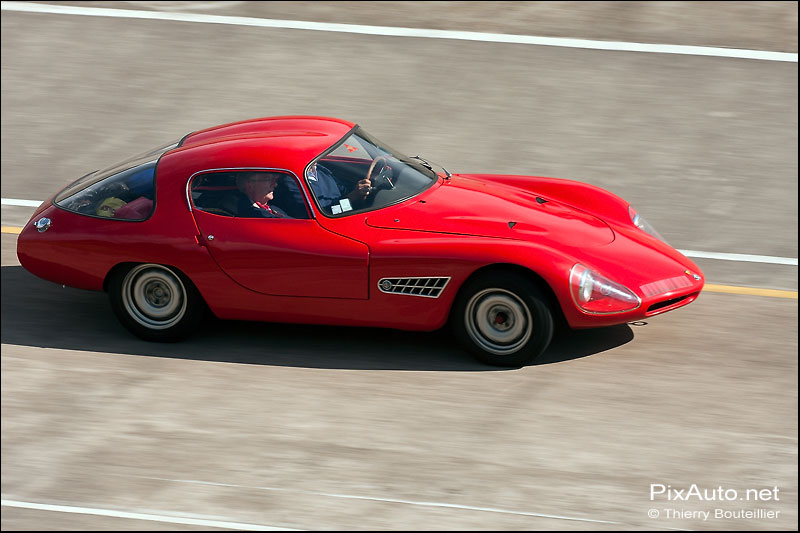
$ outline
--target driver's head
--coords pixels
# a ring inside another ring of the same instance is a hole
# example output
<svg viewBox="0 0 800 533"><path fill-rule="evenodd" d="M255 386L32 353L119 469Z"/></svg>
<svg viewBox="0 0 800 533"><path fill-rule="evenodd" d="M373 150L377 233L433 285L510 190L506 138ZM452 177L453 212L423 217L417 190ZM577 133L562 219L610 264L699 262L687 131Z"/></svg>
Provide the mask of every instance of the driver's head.
<svg viewBox="0 0 800 533"><path fill-rule="evenodd" d="M251 172L237 177L236 183L238 189L246 194L251 201L256 202L265 203L273 199L273 194L280 175L276 173L266 172Z"/></svg>

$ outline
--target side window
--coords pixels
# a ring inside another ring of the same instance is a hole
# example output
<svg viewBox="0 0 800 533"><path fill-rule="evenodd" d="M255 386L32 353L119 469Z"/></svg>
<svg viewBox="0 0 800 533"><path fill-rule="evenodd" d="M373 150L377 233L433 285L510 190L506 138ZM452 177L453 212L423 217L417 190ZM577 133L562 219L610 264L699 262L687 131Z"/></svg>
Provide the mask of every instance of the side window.
<svg viewBox="0 0 800 533"><path fill-rule="evenodd" d="M222 216L245 218L285 218L308 219L310 215L302 192L296 178L285 172L252 170L254 171L216 172L198 175L192 181L190 189L193 206L198 210Z"/></svg>
<svg viewBox="0 0 800 533"><path fill-rule="evenodd" d="M230 210L225 207L229 202L225 202L226 198L233 198L238 196L233 173L211 173L194 177L191 186L191 192L192 202L195 208L199 210L225 216L236 216L234 210Z"/></svg>
<svg viewBox="0 0 800 533"><path fill-rule="evenodd" d="M156 160L132 167L99 180L77 191L67 195L63 193L56 198L55 204L67 210L86 215L104 217L125 220L144 220L150 216L154 207L154 184Z"/></svg>

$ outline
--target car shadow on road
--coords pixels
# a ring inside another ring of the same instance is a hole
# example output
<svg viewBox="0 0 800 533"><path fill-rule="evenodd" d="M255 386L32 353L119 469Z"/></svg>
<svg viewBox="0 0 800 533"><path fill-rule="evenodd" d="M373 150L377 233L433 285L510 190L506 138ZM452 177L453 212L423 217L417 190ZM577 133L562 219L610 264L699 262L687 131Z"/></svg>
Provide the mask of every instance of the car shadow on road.
<svg viewBox="0 0 800 533"><path fill-rule="evenodd" d="M19 266L2 266L2 325L0 335L3 344L49 348L258 365L338 369L440 371L498 371L503 369L484 365L475 361L455 343L447 328L434 332L409 332L387 329L224 321L209 317L201 330L180 343L150 343L134 337L120 325L113 314L106 293L67 288L36 278ZM633 339L633 331L626 325L602 329L575 331L556 339L535 365L552 364L585 357L623 345Z"/></svg>

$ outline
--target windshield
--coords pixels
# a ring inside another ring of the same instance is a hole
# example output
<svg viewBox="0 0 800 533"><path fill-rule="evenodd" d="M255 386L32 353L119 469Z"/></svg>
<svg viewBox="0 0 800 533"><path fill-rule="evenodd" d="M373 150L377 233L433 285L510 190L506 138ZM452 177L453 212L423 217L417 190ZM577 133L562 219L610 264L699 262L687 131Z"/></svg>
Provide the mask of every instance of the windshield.
<svg viewBox="0 0 800 533"><path fill-rule="evenodd" d="M411 198L431 186L437 179L436 173L421 160L408 157L389 147L368 134L360 127L356 127L349 135L309 165L306 171L306 178L317 205L324 214L330 216L341 216L378 209Z"/></svg>

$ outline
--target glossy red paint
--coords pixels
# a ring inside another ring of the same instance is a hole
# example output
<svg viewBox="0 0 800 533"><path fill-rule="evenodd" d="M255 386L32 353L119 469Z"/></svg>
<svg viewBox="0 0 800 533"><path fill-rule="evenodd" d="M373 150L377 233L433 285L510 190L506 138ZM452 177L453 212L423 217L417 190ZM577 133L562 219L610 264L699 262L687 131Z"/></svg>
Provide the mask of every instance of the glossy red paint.
<svg viewBox="0 0 800 533"><path fill-rule="evenodd" d="M266 295L356 299L367 300L367 289L369 249L365 244L325 230L314 220L274 219L242 219L220 216L195 210L194 215L205 245L221 269L231 278L244 287Z"/></svg>
<svg viewBox="0 0 800 533"><path fill-rule="evenodd" d="M535 193L499 184L492 184L455 175L440 188L425 197L422 202L411 202L400 208L386 209L373 213L365 219L369 226L390 229L401 229L452 234L459 234L546 242L553 246L561 245L586 247L610 244L614 239L614 233L601 219L556 201L538 204Z"/></svg>
<svg viewBox="0 0 800 533"><path fill-rule="evenodd" d="M46 203L31 219L17 239L20 264L37 276L61 284L92 290L103 290L110 274L123 264L156 263L177 268L192 281L212 311L220 318L432 330L446 324L455 298L465 282L486 269L510 269L531 276L554 301L571 327L580 328L619 324L675 309L694 301L704 285L703 275L694 263L669 246L635 227L629 218L627 201L599 188L567 180L526 176L468 175L439 176L435 184L417 196L385 208L336 218L325 216L314 202L304 173L310 162L349 133L355 124L343 120L317 117L273 117L229 124L192 133L160 158L156 171L156 207L150 219L134 222L86 216ZM193 175L212 169L265 169L281 169L297 177L313 217L306 220L245 219L229 218L193 209L187 188ZM577 307L568 285L569 272L577 262L631 289L642 301L636 310L611 315L591 315ZM443 277L451 278L438 299L385 293L377 287L382 278ZM684 276L689 280L678 288L653 293L656 282ZM50 230L40 234L32 223L44 216L52 220Z"/></svg>

